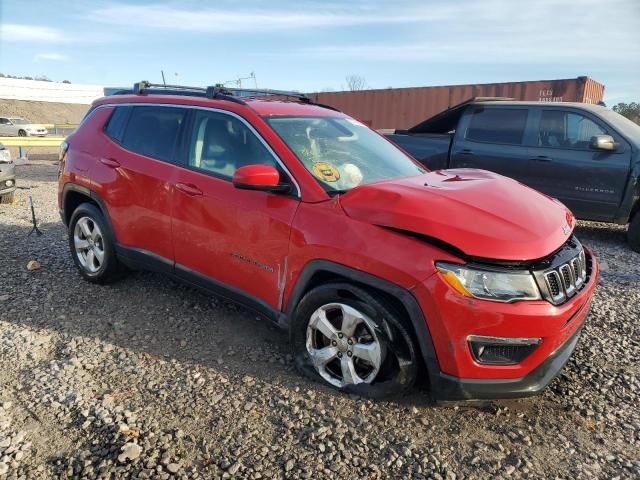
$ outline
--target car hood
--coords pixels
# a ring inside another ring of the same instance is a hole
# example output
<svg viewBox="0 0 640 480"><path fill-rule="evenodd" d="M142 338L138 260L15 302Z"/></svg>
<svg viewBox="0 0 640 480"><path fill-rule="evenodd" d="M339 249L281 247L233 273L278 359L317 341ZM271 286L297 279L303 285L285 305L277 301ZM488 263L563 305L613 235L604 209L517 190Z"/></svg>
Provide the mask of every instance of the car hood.
<svg viewBox="0 0 640 480"><path fill-rule="evenodd" d="M575 225L575 220L572 214L563 204L516 181L488 171L469 169L454 169L430 172L422 175L378 182L358 187L341 196L340 202L347 215L355 219L386 227L430 237L453 246L470 256L509 261L523 261L540 259L555 251L567 241Z"/></svg>

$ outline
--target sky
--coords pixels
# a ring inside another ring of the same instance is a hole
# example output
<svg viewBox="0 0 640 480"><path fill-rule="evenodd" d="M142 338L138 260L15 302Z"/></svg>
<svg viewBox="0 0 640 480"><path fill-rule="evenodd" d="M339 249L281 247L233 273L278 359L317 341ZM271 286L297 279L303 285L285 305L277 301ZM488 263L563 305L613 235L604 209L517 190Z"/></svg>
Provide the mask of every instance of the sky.
<svg viewBox="0 0 640 480"><path fill-rule="evenodd" d="M161 81L161 69L165 72L166 82L197 86L219 83L236 86L235 80L254 74L258 87L313 91L346 89L347 75L363 76L369 88L404 87L570 78L586 75L606 85L605 101L610 105L620 102L640 101L640 0L439 0L393 1L362 0L336 1L300 0L242 1L82 0L0 0L0 73L22 76L47 75L51 80L124 87L140 80ZM242 80L242 86L254 88L254 80Z"/></svg>

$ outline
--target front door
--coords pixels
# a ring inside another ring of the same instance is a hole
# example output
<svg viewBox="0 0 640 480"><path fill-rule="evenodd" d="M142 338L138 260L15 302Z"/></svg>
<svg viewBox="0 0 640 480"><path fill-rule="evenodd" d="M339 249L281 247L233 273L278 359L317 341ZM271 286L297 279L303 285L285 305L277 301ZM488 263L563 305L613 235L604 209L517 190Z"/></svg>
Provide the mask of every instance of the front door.
<svg viewBox="0 0 640 480"><path fill-rule="evenodd" d="M296 188L289 194L282 194L236 189L230 180L237 167L253 164L269 164L281 169L282 182L290 181L273 153L251 127L237 116L220 111L194 110L188 144L183 151L183 166L177 175L173 199L173 237L177 273L192 281L208 283L215 287L221 287L237 294L247 294L255 301L278 309L281 302L281 291L286 273L291 224L299 203Z"/></svg>
<svg viewBox="0 0 640 480"><path fill-rule="evenodd" d="M628 146L623 138L616 138L620 147L615 151L596 150L590 147L592 137L598 135L617 135L596 119L581 112L557 108L542 108L538 115L535 144L529 150L530 156L536 165L535 180L531 186L558 199L568 206L578 218L609 221L613 219L623 196L630 168L630 156Z"/></svg>

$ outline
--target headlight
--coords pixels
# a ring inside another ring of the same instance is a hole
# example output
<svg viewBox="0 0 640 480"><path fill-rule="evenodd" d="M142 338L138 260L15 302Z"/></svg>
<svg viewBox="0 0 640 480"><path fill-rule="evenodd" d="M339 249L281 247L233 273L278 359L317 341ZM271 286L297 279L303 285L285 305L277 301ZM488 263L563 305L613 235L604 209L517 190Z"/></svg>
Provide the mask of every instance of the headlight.
<svg viewBox="0 0 640 480"><path fill-rule="evenodd" d="M541 299L540 292L532 275L527 272L513 272L485 270L477 268L471 268L467 266L447 263L437 263L436 266L449 285L461 294L468 297L474 297L479 299L503 302L512 302L518 300L536 300Z"/></svg>

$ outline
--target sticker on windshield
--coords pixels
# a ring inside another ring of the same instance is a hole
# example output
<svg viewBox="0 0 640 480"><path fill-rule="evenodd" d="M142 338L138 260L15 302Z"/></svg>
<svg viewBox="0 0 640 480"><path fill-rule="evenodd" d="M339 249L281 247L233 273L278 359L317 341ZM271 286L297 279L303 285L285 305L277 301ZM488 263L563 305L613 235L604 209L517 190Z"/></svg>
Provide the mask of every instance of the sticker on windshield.
<svg viewBox="0 0 640 480"><path fill-rule="evenodd" d="M332 165L326 162L318 162L313 165L313 172L316 176L324 181L329 182L337 182L340 178L340 174L336 168Z"/></svg>

